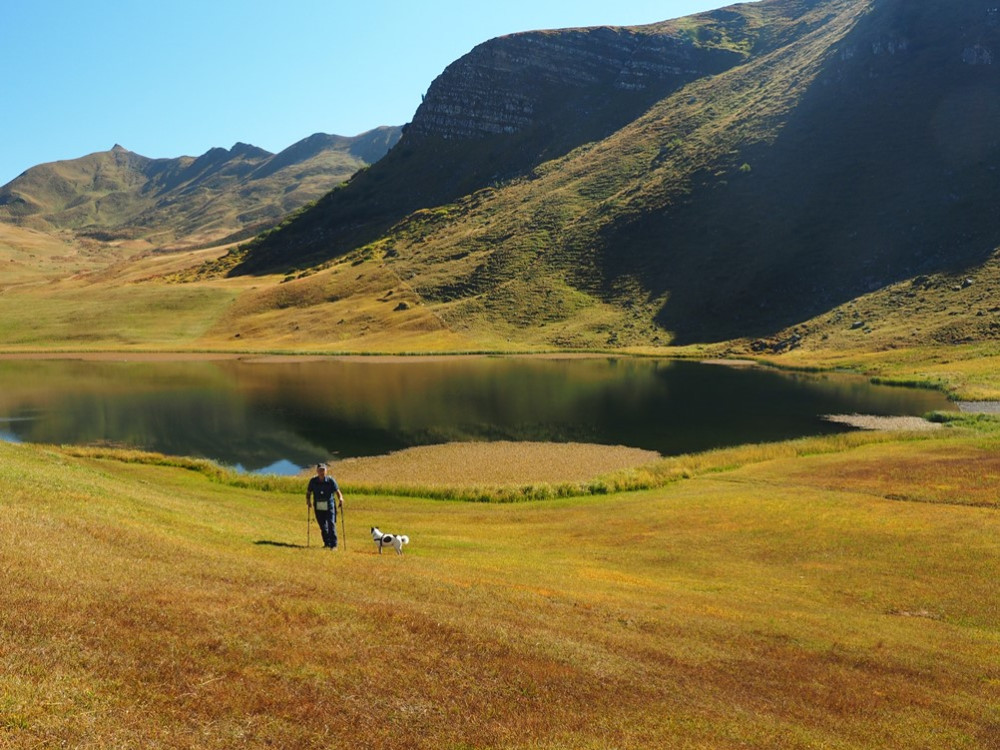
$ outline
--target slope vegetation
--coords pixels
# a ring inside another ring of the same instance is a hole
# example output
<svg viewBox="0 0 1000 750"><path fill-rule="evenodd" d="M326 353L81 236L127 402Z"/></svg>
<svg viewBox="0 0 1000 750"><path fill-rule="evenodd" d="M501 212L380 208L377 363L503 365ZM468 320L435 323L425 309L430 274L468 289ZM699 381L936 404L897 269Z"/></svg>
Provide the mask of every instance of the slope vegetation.
<svg viewBox="0 0 1000 750"><path fill-rule="evenodd" d="M999 160L993 51L1000 48L997 13L975 1L916 5L898 0L766 0L641 29L597 29L517 35L491 41L453 65L436 81L398 147L384 160L276 232L232 253L214 268L233 274L314 269L349 259L362 275L377 267L391 272L452 329L474 337L555 346L604 346L704 342L767 336L865 294L921 275L977 268L993 255L1000 238L990 207ZM668 47L688 62L681 74L652 76L634 87L611 47L641 37L630 61L655 44L657 61L669 61ZM566 77L584 51L605 61L606 79L592 74L585 85ZM559 96L546 99L524 81L541 70L562 76ZM609 97L606 110L594 104L599 90Z"/></svg>

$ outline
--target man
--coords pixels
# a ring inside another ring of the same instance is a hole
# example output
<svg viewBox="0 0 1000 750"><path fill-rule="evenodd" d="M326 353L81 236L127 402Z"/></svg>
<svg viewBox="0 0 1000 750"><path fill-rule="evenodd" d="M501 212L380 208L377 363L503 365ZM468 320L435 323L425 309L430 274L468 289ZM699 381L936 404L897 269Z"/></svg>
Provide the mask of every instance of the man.
<svg viewBox="0 0 1000 750"><path fill-rule="evenodd" d="M320 528L325 548L337 550L338 542L336 530L336 507L333 501L335 496L340 509L343 509L343 496L334 478L327 475L327 466L321 463L316 466L316 475L309 480L306 493L307 507L315 507L315 515Z"/></svg>

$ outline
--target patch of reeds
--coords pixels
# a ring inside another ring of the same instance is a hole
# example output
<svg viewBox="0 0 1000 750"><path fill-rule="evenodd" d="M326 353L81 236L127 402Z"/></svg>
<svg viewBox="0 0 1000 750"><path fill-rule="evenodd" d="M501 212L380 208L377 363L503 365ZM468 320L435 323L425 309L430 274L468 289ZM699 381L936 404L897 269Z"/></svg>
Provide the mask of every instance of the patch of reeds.
<svg viewBox="0 0 1000 750"><path fill-rule="evenodd" d="M849 432L840 434L771 443L751 444L665 458L635 467L611 472L586 480L558 482L514 482L503 484L484 484L470 474L467 482L443 485L415 482L339 482L346 495L410 497L459 502L486 503L512 503L601 495L657 489L682 480L713 473L725 472L753 464L782 459L841 452L864 446L901 440L900 432ZM248 474L224 467L206 459L170 456L159 453L115 448L63 446L62 452L78 457L181 468L199 473L218 483L235 488L294 494L304 492L305 480L301 477ZM975 426L981 420L955 418L955 423L964 426ZM905 433L905 440L928 439L919 433Z"/></svg>

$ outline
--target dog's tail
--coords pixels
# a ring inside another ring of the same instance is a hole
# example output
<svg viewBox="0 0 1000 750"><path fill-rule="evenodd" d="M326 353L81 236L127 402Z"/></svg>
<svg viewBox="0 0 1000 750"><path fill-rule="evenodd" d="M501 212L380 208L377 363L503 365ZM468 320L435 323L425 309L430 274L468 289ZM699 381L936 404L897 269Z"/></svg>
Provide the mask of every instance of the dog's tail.
<svg viewBox="0 0 1000 750"><path fill-rule="evenodd" d="M401 541L402 544L408 544L409 542L409 537L405 535L398 535L398 537Z"/></svg>

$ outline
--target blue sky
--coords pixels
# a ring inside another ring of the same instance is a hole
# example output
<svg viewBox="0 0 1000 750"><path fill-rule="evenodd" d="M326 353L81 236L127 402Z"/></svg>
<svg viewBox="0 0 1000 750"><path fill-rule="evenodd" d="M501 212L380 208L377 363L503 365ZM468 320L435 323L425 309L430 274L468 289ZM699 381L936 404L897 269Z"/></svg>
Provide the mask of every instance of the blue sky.
<svg viewBox="0 0 1000 750"><path fill-rule="evenodd" d="M0 186L31 166L109 149L116 143L148 157L196 156L215 146L230 147L239 140L276 152L315 132L355 135L380 125L400 125L409 121L431 81L451 62L491 37L530 29L601 25L634 25L674 18L728 4L726 0L508 0L497 4L463 0L283 0L0 0Z"/></svg>

